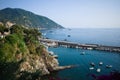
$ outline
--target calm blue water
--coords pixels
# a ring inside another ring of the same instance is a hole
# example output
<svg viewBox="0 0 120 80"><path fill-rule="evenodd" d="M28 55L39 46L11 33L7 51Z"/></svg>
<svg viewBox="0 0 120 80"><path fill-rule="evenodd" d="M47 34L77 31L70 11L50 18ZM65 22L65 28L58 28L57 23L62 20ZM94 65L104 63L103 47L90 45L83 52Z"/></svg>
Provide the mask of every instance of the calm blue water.
<svg viewBox="0 0 120 80"><path fill-rule="evenodd" d="M70 69L60 71L56 73L54 74L56 75L51 75L51 77L60 78L64 80L93 80L93 78L88 74L94 74L98 76L100 75L109 74L112 70L116 70L120 71L120 54L111 52L100 51L90 50L86 50L71 48L57 47L59 48L49 48L49 51L52 51L60 57L58 57L59 65L63 66L66 65L79 65L78 67ZM62 30L56 30L50 31L52 30L46 31L44 31L46 37L53 39L63 40L66 39L69 41L77 42L82 43L98 44L109 45L116 46L120 46L120 29L73 29L71 30L66 29ZM92 62L96 63L95 64L94 70L89 70L90 66L91 68L90 63ZM110 68L111 69L106 68L106 65L111 65L114 67ZM101 70L101 72L99 73L95 70L98 68L102 69ZM101 66L99 66L99 62L102 61L103 63L103 65ZM81 55L82 52L85 52L85 55ZM68 35L71 35L71 37L68 37Z"/></svg>
<svg viewBox="0 0 120 80"><path fill-rule="evenodd" d="M63 40L66 39L69 41L83 43L96 44L107 45L116 46L120 46L120 28L116 29L87 29L84 28L80 29L73 29L69 30L67 29L49 30L44 33L46 34L45 37L53 39ZM71 35L71 37L68 37L68 35Z"/></svg>

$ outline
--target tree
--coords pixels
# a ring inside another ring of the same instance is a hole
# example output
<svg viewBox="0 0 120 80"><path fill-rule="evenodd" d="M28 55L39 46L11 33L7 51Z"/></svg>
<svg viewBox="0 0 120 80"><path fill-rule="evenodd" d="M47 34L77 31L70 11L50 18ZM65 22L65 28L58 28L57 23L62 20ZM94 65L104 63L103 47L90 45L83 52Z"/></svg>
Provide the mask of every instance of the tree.
<svg viewBox="0 0 120 80"><path fill-rule="evenodd" d="M1 25L0 26L0 31L3 35L5 28L5 27Z"/></svg>

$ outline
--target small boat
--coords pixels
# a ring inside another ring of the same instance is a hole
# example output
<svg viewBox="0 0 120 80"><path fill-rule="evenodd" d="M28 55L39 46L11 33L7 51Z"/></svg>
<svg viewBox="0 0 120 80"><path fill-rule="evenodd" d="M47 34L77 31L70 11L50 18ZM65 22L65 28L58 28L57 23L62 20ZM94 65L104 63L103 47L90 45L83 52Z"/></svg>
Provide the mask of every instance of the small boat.
<svg viewBox="0 0 120 80"><path fill-rule="evenodd" d="M112 68L112 65L106 65L106 68Z"/></svg>
<svg viewBox="0 0 120 80"><path fill-rule="evenodd" d="M51 55L54 55L54 52L53 51L49 51L50 56Z"/></svg>
<svg viewBox="0 0 120 80"><path fill-rule="evenodd" d="M95 65L92 61L90 64L91 66L95 66Z"/></svg>
<svg viewBox="0 0 120 80"><path fill-rule="evenodd" d="M85 55L85 52L82 52L81 55Z"/></svg>
<svg viewBox="0 0 120 80"><path fill-rule="evenodd" d="M68 37L71 37L69 34Z"/></svg>
<svg viewBox="0 0 120 80"><path fill-rule="evenodd" d="M92 70L95 68L93 67L88 68L91 70Z"/></svg>
<svg viewBox="0 0 120 80"><path fill-rule="evenodd" d="M51 33L54 31L49 31Z"/></svg>
<svg viewBox="0 0 120 80"><path fill-rule="evenodd" d="M98 67L97 72L101 72L101 69L99 68Z"/></svg>
<svg viewBox="0 0 120 80"><path fill-rule="evenodd" d="M64 39L64 41L67 41L67 39Z"/></svg>
<svg viewBox="0 0 120 80"><path fill-rule="evenodd" d="M103 65L103 62L99 62L99 65Z"/></svg>

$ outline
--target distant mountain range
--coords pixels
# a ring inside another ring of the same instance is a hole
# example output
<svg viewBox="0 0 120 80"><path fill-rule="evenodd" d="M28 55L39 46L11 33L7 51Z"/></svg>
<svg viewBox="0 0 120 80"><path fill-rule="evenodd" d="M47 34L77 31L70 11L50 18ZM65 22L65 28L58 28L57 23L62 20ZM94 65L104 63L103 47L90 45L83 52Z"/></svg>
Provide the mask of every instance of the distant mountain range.
<svg viewBox="0 0 120 80"><path fill-rule="evenodd" d="M1 22L5 23L9 21L9 22L20 25L28 27L41 28L46 29L63 28L63 27L55 22L48 18L43 16L37 15L33 13L32 12L17 8L7 8L0 10L0 22Z"/></svg>

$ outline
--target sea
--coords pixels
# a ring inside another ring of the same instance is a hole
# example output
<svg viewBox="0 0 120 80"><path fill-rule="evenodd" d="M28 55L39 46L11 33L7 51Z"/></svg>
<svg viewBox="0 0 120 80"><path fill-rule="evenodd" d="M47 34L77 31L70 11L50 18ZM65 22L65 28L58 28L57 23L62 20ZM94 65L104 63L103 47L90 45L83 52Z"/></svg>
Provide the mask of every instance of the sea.
<svg viewBox="0 0 120 80"><path fill-rule="evenodd" d="M97 77L103 75L109 75L111 72L116 71L120 71L120 53L114 52L101 51L93 50L88 50L72 48L59 47L55 48L53 47L49 47L48 49L49 51L53 51L55 55L58 55L58 59L59 63L60 66L71 65L77 65L79 66L69 69L62 70L60 71L54 72L50 75L45 77L46 79L53 80L95 80L95 77ZM43 30L41 31L44 37L46 38L58 40L64 41L75 42L83 44L95 44L111 46L115 46L120 47L120 28L88 28L77 28L73 29L61 29ZM89 64L94 63L95 65L93 66ZM103 64L101 65L98 63L102 62ZM112 66L109 68L107 68L107 66ZM84 55L80 55L83 53L84 53ZM101 71L96 71L99 69ZM94 76L92 76L93 74Z"/></svg>

